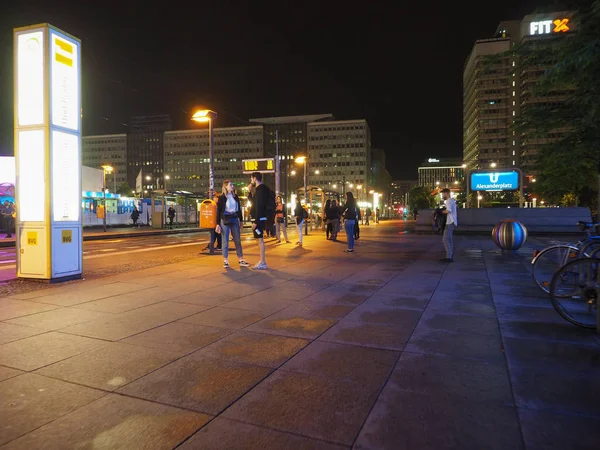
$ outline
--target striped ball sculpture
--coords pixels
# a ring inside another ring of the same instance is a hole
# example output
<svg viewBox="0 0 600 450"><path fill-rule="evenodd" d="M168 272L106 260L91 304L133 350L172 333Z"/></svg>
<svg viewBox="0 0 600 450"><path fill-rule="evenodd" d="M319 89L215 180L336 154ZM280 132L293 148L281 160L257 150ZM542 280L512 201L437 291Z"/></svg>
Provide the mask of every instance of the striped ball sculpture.
<svg viewBox="0 0 600 450"><path fill-rule="evenodd" d="M502 250L516 250L524 244L527 238L527 230L525 226L518 221L513 219L504 219L495 226L492 231L492 238L495 244Z"/></svg>

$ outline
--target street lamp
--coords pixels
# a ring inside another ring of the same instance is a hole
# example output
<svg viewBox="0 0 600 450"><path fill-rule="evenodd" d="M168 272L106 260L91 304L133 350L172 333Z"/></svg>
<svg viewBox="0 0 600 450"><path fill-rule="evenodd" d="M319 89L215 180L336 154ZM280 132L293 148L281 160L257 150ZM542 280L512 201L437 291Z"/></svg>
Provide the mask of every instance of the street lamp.
<svg viewBox="0 0 600 450"><path fill-rule="evenodd" d="M194 113L191 120L198 122L208 122L209 126L208 131L209 129L209 199L213 200L214 194L214 141L213 124L213 120L217 118L217 113L211 110L201 110Z"/></svg>
<svg viewBox="0 0 600 450"><path fill-rule="evenodd" d="M305 203L307 204L307 208L309 207L308 202L307 181L307 157L305 156L300 156L295 159L296 163L300 164L304 164L304 191ZM308 223L309 222L305 221L305 235L308 235Z"/></svg>
<svg viewBox="0 0 600 450"><path fill-rule="evenodd" d="M490 167L495 168L497 164L494 162L493 161L490 165Z"/></svg>
<svg viewBox="0 0 600 450"><path fill-rule="evenodd" d="M480 195L479 194L477 198L478 202L477 204L478 206L476 207L480 208L480 201L481 201L483 197Z"/></svg>
<svg viewBox="0 0 600 450"><path fill-rule="evenodd" d="M103 219L103 231L106 232L107 230L106 215L107 217L106 198L106 173L111 174L113 171L113 167L109 165L102 165L101 167L103 170L103 206L104 210Z"/></svg>

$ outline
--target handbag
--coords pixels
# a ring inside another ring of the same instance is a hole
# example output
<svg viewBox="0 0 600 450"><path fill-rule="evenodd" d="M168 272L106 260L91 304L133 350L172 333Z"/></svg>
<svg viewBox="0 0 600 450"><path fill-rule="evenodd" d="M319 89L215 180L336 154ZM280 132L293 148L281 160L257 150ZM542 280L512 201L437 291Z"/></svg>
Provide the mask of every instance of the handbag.
<svg viewBox="0 0 600 450"><path fill-rule="evenodd" d="M277 223L284 223L284 218L282 217L277 217L276 220L277 218Z"/></svg>
<svg viewBox="0 0 600 450"><path fill-rule="evenodd" d="M233 213L227 214L228 213L223 213L223 218L222 216L223 224L229 226L230 226L238 223L238 217L237 213Z"/></svg>

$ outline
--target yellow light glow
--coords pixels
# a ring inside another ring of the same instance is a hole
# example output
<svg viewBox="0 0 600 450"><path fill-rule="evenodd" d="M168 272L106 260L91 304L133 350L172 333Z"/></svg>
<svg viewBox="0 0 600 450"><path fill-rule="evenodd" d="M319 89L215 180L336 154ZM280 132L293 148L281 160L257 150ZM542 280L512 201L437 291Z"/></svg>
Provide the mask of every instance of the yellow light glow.
<svg viewBox="0 0 600 450"><path fill-rule="evenodd" d="M109 173L109 174L113 172L113 167L109 165L102 165L101 167L104 171L105 173Z"/></svg>
<svg viewBox="0 0 600 450"><path fill-rule="evenodd" d="M207 122L211 120L216 118L217 114L214 111L210 110L200 110L193 114L193 115L191 119L194 121L199 122Z"/></svg>
<svg viewBox="0 0 600 450"><path fill-rule="evenodd" d="M306 159L306 156L300 156L295 159L295 161L296 163L301 164L305 163Z"/></svg>
<svg viewBox="0 0 600 450"><path fill-rule="evenodd" d="M373 194L376 192L374 190L370 190L369 193L369 194Z"/></svg>
<svg viewBox="0 0 600 450"><path fill-rule="evenodd" d="M362 189L363 186L361 185L357 185L357 189Z"/></svg>

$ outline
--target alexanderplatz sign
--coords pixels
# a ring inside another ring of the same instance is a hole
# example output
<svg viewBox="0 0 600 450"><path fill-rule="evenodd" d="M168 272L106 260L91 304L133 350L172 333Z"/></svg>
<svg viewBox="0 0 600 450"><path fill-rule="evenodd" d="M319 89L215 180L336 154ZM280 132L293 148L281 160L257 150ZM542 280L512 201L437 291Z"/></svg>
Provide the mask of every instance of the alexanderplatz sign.
<svg viewBox="0 0 600 450"><path fill-rule="evenodd" d="M512 170L493 172L486 170L475 170L470 172L467 178L467 202L469 198L470 191L487 191L491 192L498 191L519 191L519 205L523 208L523 198L522 173L520 169L512 169Z"/></svg>
<svg viewBox="0 0 600 450"><path fill-rule="evenodd" d="M81 41L46 23L14 29L14 56L16 193L17 219L16 224L17 276L21 278L34 278L55 281L82 277L81 172Z"/></svg>

